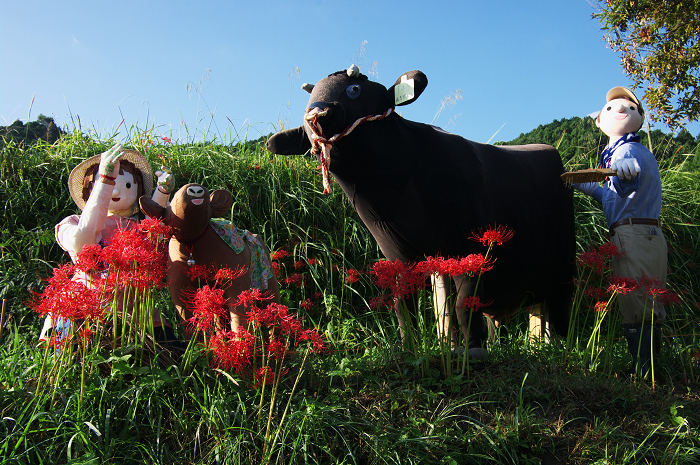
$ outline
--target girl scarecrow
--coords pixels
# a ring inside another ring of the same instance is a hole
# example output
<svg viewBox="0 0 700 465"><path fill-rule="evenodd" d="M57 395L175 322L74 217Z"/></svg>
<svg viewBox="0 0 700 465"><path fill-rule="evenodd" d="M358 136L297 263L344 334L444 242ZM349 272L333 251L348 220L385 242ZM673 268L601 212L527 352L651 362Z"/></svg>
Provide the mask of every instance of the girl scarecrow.
<svg viewBox="0 0 700 465"><path fill-rule="evenodd" d="M124 150L122 145L117 143L108 151L85 160L73 169L69 176L69 190L72 198L82 213L68 216L55 226L55 237L61 248L68 252L73 262L86 245L97 244L103 247L109 242L112 235L119 230L126 230L137 227L139 208L138 199L143 195L148 196L152 195L152 200L163 206L167 205L174 183L174 177L167 167L155 172L157 179L157 189L153 190L153 174L149 163L141 153L133 150ZM69 321L47 314L39 338L42 342L49 338L52 330L63 335L69 327ZM173 339L171 330L163 325L157 311L154 314L154 331L157 339ZM81 280L86 286L90 287L95 276L76 269L74 280Z"/></svg>

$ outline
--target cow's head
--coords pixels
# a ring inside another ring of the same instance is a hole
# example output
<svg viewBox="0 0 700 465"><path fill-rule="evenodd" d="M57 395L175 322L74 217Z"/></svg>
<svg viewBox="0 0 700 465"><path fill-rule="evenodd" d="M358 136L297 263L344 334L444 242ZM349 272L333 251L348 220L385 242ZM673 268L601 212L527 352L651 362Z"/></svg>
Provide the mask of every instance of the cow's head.
<svg viewBox="0 0 700 465"><path fill-rule="evenodd" d="M371 81L359 72L359 68L354 65L349 69L337 72L319 81L316 85L305 84L301 87L311 94L305 113L305 122L304 126L280 132L272 136L267 143L268 149L273 153L287 155L302 154L312 148L318 153L325 148L328 152L331 145L354 129L353 125L387 116L395 106L404 105L414 102L427 86L427 77L420 71L412 71L405 73L388 89L379 83Z"/></svg>
<svg viewBox="0 0 700 465"><path fill-rule="evenodd" d="M225 190L216 190L210 193L206 188L198 184L191 183L180 188L174 195L172 201L168 207L162 207L150 199L141 196L140 203L141 210L148 216L160 219L172 229L173 236L180 242L189 243L203 235L210 223L211 217L220 217L230 210L233 203L233 197L231 193Z"/></svg>

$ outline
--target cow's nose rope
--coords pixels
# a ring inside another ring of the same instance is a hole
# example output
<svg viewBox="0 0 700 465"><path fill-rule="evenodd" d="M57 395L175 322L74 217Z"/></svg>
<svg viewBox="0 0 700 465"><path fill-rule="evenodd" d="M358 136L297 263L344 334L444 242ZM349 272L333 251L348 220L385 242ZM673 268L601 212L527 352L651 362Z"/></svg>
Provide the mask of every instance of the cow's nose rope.
<svg viewBox="0 0 700 465"><path fill-rule="evenodd" d="M381 115L367 116L357 119L353 124L349 126L341 132L327 139L323 136L323 132L321 128L318 124L318 114L304 118L312 133L312 151L317 154L320 147L322 153L321 160L321 164L324 190L323 194L329 194L331 191L329 170L330 156L330 152L334 143L354 130L360 124L367 121L373 121L380 120L390 115L393 110L392 106Z"/></svg>

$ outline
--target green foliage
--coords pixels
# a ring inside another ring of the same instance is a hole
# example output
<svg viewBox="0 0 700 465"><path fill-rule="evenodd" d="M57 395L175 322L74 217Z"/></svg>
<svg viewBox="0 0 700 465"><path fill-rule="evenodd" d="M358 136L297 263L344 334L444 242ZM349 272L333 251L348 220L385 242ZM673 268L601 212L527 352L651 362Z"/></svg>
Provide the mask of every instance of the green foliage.
<svg viewBox="0 0 700 465"><path fill-rule="evenodd" d="M15 120L11 125L4 127L0 127L0 148L4 147L5 143L12 142L19 145L30 145L41 141L48 144L53 144L65 133L61 128L56 125L53 118L40 114L35 121L24 124L19 120Z"/></svg>
<svg viewBox="0 0 700 465"><path fill-rule="evenodd" d="M590 117L581 118L574 117L569 119L555 120L551 123L541 125L526 134L522 134L514 140L500 143L504 145L542 144L552 145L560 151L562 158L567 169L583 169L596 166L599 155L608 143L608 137L596 127L594 119ZM680 130L677 135L667 134L655 128L648 134L643 130L639 131L643 143L651 148L659 162L667 163L668 167L682 165L685 171L697 171L700 167L700 136L694 137L685 129Z"/></svg>
<svg viewBox="0 0 700 465"><path fill-rule="evenodd" d="M643 99L647 102L653 120L660 120L673 128L682 127L685 121L698 121L700 117L700 22L700 0L666 0L662 2L654 0L606 0L597 2L599 11L592 16L599 19L606 33L605 38L610 48L620 54L623 68L637 87L647 88Z"/></svg>

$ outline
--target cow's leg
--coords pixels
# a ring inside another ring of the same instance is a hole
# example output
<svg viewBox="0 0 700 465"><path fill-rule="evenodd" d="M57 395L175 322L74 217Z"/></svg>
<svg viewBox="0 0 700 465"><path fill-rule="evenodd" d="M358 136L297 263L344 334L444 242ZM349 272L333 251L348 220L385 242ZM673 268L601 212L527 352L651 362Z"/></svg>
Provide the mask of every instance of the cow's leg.
<svg viewBox="0 0 700 465"><path fill-rule="evenodd" d="M461 275L454 278L457 294L455 313L464 338L467 343L470 357L479 360L485 360L489 357L486 345L487 334L483 322L483 315L481 311L467 313L465 302L466 297L471 294L473 287L468 277Z"/></svg>
<svg viewBox="0 0 700 465"><path fill-rule="evenodd" d="M544 303L537 303L529 308L529 333L530 341L542 341L547 342L549 335L549 321L547 307Z"/></svg>
<svg viewBox="0 0 700 465"><path fill-rule="evenodd" d="M435 273L431 277L434 310L436 318L437 333L439 338L443 341L443 345L449 342L453 348L458 344L456 328L452 327L451 322L451 313L454 303L452 283L448 276Z"/></svg>

